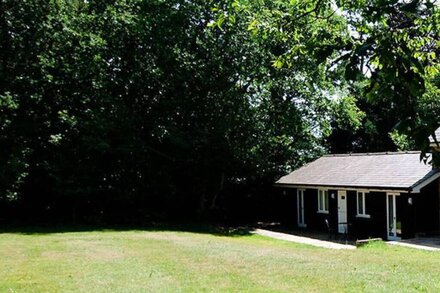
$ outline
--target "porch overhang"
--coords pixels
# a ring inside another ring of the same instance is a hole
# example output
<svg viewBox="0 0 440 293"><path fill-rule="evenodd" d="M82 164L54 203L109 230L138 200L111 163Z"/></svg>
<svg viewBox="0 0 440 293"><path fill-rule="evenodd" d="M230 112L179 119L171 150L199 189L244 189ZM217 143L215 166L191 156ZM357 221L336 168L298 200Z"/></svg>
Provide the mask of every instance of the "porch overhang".
<svg viewBox="0 0 440 293"><path fill-rule="evenodd" d="M418 182L411 187L410 192L411 193L420 193L422 188L423 188L440 177L440 172L437 170L436 172L427 178L425 178L419 182Z"/></svg>

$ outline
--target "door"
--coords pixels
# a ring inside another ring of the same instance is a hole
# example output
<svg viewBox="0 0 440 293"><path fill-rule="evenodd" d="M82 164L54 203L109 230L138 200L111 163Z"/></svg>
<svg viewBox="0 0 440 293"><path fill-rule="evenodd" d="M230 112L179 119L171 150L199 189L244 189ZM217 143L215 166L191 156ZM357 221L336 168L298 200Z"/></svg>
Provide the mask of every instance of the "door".
<svg viewBox="0 0 440 293"><path fill-rule="evenodd" d="M345 191L338 191L338 232L346 234L348 232L347 229L348 226L347 221L347 192Z"/></svg>
<svg viewBox="0 0 440 293"><path fill-rule="evenodd" d="M298 189L297 192L297 219L298 227L306 227L304 216L304 190L300 189Z"/></svg>
<svg viewBox="0 0 440 293"><path fill-rule="evenodd" d="M400 198L398 193L387 193L386 198L387 202L386 206L387 210L387 236L388 240L400 240L401 238L401 220L398 216L397 204L396 203Z"/></svg>

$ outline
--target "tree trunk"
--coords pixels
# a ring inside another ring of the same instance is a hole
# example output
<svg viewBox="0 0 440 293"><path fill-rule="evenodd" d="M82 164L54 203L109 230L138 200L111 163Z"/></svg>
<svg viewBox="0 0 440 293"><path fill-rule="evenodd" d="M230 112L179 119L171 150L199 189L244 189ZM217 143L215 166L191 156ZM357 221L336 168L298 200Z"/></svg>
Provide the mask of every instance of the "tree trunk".
<svg viewBox="0 0 440 293"><path fill-rule="evenodd" d="M219 189L218 191L214 193L210 208L211 210L215 209L217 204L217 200L219 195L222 191L224 187L224 185L225 175L223 171L221 174Z"/></svg>

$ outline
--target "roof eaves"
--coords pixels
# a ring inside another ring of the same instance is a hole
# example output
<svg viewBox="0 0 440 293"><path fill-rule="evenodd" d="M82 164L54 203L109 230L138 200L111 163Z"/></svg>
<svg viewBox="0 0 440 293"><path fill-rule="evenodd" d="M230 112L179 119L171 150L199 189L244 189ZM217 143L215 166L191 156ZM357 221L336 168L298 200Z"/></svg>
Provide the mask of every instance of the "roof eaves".
<svg viewBox="0 0 440 293"><path fill-rule="evenodd" d="M332 188L339 189L337 188L348 189L357 189L362 190L360 189L375 190L401 190L406 192L410 191L411 187L397 186L374 186L352 185L337 185L327 184L323 185L317 184L285 183L278 183L278 182L274 184L274 187L305 187L326 188Z"/></svg>

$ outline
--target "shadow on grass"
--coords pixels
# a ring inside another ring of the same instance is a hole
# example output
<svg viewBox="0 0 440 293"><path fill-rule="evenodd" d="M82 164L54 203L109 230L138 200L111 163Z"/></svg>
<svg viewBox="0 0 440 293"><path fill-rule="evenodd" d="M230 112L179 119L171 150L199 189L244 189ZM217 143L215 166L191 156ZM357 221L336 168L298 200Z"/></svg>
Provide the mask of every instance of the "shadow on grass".
<svg viewBox="0 0 440 293"><path fill-rule="evenodd" d="M163 223L150 223L152 224L140 226L120 225L52 225L24 226L20 225L0 226L0 235L7 233L27 235L40 235L60 233L91 232L119 232L129 231L162 232L187 232L205 234L209 234L218 236L233 237L250 236L253 229L251 226L230 226L221 224L203 223L187 223L183 224Z"/></svg>

